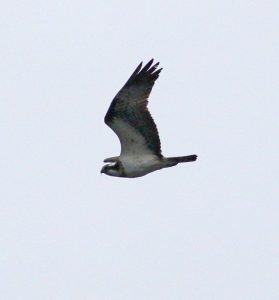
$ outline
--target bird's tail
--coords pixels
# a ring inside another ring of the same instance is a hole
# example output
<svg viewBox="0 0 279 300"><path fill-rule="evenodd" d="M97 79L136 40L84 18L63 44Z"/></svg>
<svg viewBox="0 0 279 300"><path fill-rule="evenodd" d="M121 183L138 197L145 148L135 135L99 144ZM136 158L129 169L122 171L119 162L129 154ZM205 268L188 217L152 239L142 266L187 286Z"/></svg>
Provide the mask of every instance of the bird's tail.
<svg viewBox="0 0 279 300"><path fill-rule="evenodd" d="M170 157L166 158L167 166L173 166L179 164L177 163L182 163L196 161L197 159L197 155L187 155L189 156L172 157Z"/></svg>

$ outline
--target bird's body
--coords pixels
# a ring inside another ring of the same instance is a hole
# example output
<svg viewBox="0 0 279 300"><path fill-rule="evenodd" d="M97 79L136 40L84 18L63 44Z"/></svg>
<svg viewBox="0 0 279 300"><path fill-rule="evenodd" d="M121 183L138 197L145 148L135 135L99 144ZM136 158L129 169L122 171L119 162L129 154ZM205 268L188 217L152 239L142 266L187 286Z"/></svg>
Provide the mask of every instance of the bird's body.
<svg viewBox="0 0 279 300"><path fill-rule="evenodd" d="M147 100L155 81L158 77L162 69L156 70L159 62L152 66L153 59L142 68L142 62L135 70L127 82L114 98L105 117L105 123L118 135L121 145L121 151L120 156L106 159L103 162L110 162L102 168L101 172L111 176L133 178L143 176L151 172L164 168L173 166L181 162L195 161L198 156L194 155L180 157L166 158L161 154L161 148L159 136L157 128L147 108Z"/></svg>
<svg viewBox="0 0 279 300"><path fill-rule="evenodd" d="M117 172L112 172L107 175L122 177L127 177L131 178L140 177L145 175L149 173L162 168L160 160L154 155L147 155L143 156L126 156L122 157L120 156L117 161L109 165L117 168L112 168L117 170Z"/></svg>

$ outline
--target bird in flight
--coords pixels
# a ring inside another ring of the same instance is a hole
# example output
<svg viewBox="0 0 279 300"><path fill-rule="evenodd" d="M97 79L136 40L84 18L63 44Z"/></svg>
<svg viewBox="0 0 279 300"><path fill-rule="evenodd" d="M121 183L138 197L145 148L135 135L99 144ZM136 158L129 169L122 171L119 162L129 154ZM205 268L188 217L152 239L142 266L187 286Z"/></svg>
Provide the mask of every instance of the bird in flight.
<svg viewBox="0 0 279 300"><path fill-rule="evenodd" d="M157 69L159 63L153 64L153 58L142 68L142 63L139 64L126 83L114 98L105 116L104 122L116 133L120 141L121 147L121 152L119 156L104 159L105 164L100 172L110 176L129 178L134 178L143 176L149 173L160 169L174 166L180 163L195 161L198 155L193 155L174 157L164 157L161 152L161 146L158 131L155 123L147 107L149 95L162 69Z"/></svg>

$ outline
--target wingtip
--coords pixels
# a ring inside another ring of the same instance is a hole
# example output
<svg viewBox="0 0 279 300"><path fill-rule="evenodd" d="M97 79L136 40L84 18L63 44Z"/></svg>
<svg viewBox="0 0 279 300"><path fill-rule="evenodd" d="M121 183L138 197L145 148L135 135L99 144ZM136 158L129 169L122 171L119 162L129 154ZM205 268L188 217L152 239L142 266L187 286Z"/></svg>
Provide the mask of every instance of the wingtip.
<svg viewBox="0 0 279 300"><path fill-rule="evenodd" d="M153 59L151 59L142 69L141 71L143 72L147 72L149 70L153 63Z"/></svg>
<svg viewBox="0 0 279 300"><path fill-rule="evenodd" d="M156 70L160 63L161 62L156 62L153 66L154 61L153 57L141 70L142 73L148 73L152 74L156 73L154 72L155 70L157 74L157 71Z"/></svg>
<svg viewBox="0 0 279 300"><path fill-rule="evenodd" d="M142 68L143 62L144 61L141 61L137 68L138 69L140 70Z"/></svg>
<svg viewBox="0 0 279 300"><path fill-rule="evenodd" d="M154 61L155 61L153 57L146 65L149 65L153 67L151 68L157 68L159 66L160 62L159 61L157 62L153 65Z"/></svg>
<svg viewBox="0 0 279 300"><path fill-rule="evenodd" d="M160 62L158 62L154 64L153 67L157 68L159 66Z"/></svg>
<svg viewBox="0 0 279 300"><path fill-rule="evenodd" d="M127 84L131 83L131 81L139 76L147 76L154 80L155 80L158 78L160 71L161 73L162 68L161 68L157 70L158 65L159 67L159 62L156 62L153 66L154 59L152 58L149 62L144 65L142 60L140 63L134 71L126 83Z"/></svg>

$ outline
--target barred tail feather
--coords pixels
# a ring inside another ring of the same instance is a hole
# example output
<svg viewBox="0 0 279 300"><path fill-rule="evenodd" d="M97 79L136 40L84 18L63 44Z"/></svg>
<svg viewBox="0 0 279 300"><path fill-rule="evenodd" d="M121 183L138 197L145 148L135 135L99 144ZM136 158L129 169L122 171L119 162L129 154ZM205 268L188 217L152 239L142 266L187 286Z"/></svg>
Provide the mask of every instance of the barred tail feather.
<svg viewBox="0 0 279 300"><path fill-rule="evenodd" d="M197 155L187 155L189 156L174 157L168 158L178 163L182 163L187 162L196 161L197 159Z"/></svg>
<svg viewBox="0 0 279 300"><path fill-rule="evenodd" d="M189 156L172 157L165 158L166 166L167 167L169 167L177 165L178 163L182 163L196 161L197 157L197 155L187 155Z"/></svg>

